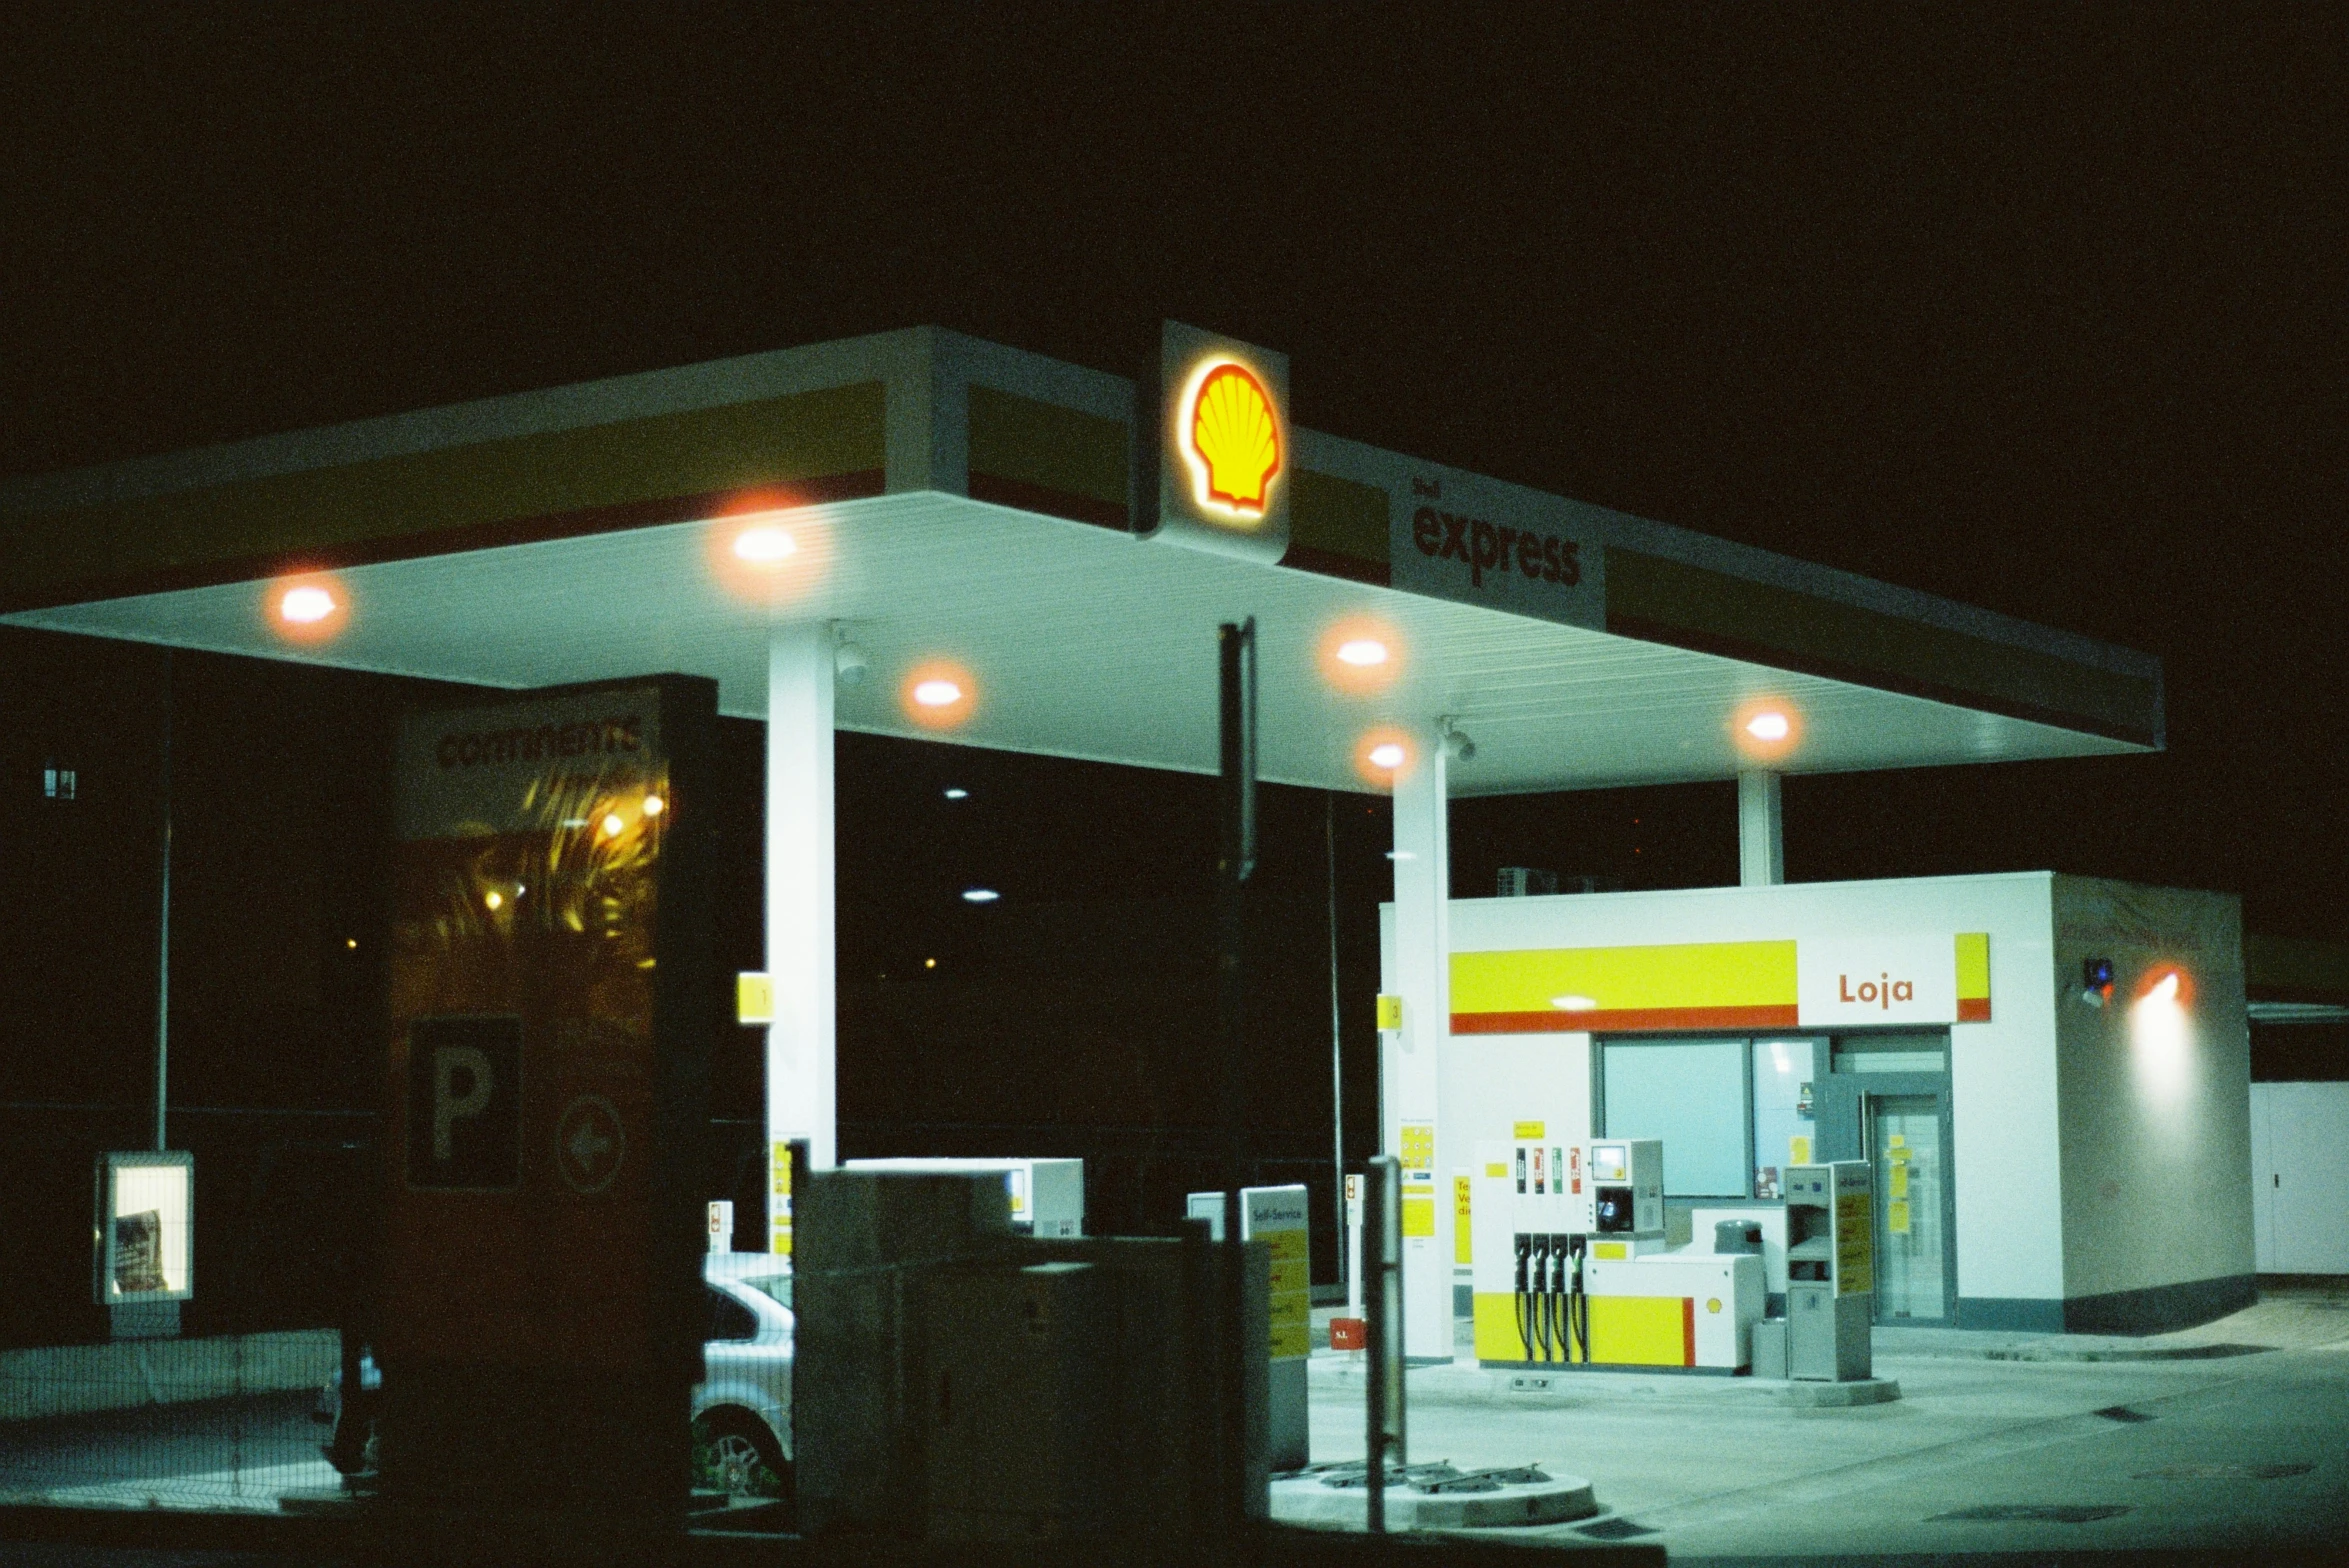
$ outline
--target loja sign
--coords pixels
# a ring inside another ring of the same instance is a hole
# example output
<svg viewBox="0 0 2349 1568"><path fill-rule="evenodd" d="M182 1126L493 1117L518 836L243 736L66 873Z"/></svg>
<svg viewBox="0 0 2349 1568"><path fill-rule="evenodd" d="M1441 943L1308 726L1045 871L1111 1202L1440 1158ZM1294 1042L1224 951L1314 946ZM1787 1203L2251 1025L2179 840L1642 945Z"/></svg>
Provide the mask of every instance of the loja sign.
<svg viewBox="0 0 2349 1568"><path fill-rule="evenodd" d="M1947 1024L1957 1022L1955 947L1949 934L1926 936L1797 942L1798 1017L1802 1027L1922 1024Z"/></svg>

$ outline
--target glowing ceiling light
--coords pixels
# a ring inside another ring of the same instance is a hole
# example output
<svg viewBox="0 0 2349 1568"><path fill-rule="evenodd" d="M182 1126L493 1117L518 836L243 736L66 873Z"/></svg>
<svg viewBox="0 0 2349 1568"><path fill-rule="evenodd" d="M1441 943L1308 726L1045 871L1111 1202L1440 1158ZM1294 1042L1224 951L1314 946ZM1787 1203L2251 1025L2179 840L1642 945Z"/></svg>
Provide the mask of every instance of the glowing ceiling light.
<svg viewBox="0 0 2349 1568"><path fill-rule="evenodd" d="M1554 1008L1567 1011L1595 1011L1598 1005L1595 999L1577 994L1552 997L1551 1004Z"/></svg>
<svg viewBox="0 0 2349 1568"><path fill-rule="evenodd" d="M493 889L486 893L484 897L484 903L489 910L495 911L501 907L504 901L503 894Z"/></svg>
<svg viewBox="0 0 2349 1568"><path fill-rule="evenodd" d="M281 598L279 612L282 618L297 625L313 625L327 618L338 608L332 595L326 588L314 585L302 585L288 590Z"/></svg>
<svg viewBox="0 0 2349 1568"><path fill-rule="evenodd" d="M644 815L648 817L656 817L662 813L665 808L665 801L659 795L649 795L644 798L641 809Z"/></svg>
<svg viewBox="0 0 2349 1568"><path fill-rule="evenodd" d="M1774 710L1768 710L1757 714L1746 722L1745 731L1757 740L1774 743L1785 740L1791 732L1791 723L1785 713Z"/></svg>
<svg viewBox="0 0 2349 1568"><path fill-rule="evenodd" d="M975 904L989 904L999 900L1001 895L998 891L988 888L971 888L963 891L961 895L964 901Z"/></svg>
<svg viewBox="0 0 2349 1568"><path fill-rule="evenodd" d="M1372 747L1368 753L1368 760L1378 768L1391 771L1401 767L1406 757L1405 748L1398 742L1382 742Z"/></svg>
<svg viewBox="0 0 2349 1568"><path fill-rule="evenodd" d="M1383 642L1369 638L1359 638L1344 642L1336 649L1335 656L1341 662L1359 668L1383 664L1389 659L1389 650Z"/></svg>
<svg viewBox="0 0 2349 1568"><path fill-rule="evenodd" d="M616 813L607 813L602 820L601 827L605 836L617 836L624 830L625 824L622 818Z"/></svg>
<svg viewBox="0 0 2349 1568"><path fill-rule="evenodd" d="M963 690L957 682L945 678L933 678L917 682L912 689L913 701L922 706L932 708L948 707L962 700Z"/></svg>
<svg viewBox="0 0 2349 1568"><path fill-rule="evenodd" d="M2165 974L2146 992L2144 1000L2149 1003L2160 1005L2174 1004L2177 1000L2180 988L2180 977L2177 971L2173 970Z"/></svg>
<svg viewBox="0 0 2349 1568"><path fill-rule="evenodd" d="M736 537L733 546L734 555L745 562L756 565L766 565L779 562L797 553L797 545L790 533L780 527L758 526L746 529Z"/></svg>
<svg viewBox="0 0 2349 1568"><path fill-rule="evenodd" d="M950 801L958 801L968 798L969 792L965 789L958 787L949 787L943 791L944 798Z"/></svg>

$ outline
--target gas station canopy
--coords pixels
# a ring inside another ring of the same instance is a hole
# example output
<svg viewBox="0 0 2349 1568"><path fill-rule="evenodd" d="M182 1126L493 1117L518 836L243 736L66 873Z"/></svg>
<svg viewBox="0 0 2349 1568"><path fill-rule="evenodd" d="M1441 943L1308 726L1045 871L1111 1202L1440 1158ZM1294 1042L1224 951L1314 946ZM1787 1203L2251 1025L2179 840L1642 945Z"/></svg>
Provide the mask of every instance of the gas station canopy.
<svg viewBox="0 0 2349 1568"><path fill-rule="evenodd" d="M932 329L915 329L273 437L0 485L0 623L514 689L670 670L716 678L723 712L765 718L770 635L778 625L829 622L870 669L836 696L839 728L1203 773L1216 767L1215 624L1253 614L1260 624L1262 776L1297 784L1363 790L1381 782L1359 760L1380 726L1446 716L1476 747L1448 771L1451 794L1495 794L1726 777L1743 768L1823 772L2133 752L2162 745L2161 671L2155 659L1842 573L1303 430L1294 431L1286 553L1254 560L1134 532L1152 513L1133 382ZM289 587L316 584L332 611L307 624L284 614ZM1544 600L1542 539L1582 564ZM1787 716L1783 740L1756 740L1745 726L1759 710ZM1383 649L1373 667L1331 661L1337 640ZM933 711L909 693L941 677L962 694Z"/></svg>

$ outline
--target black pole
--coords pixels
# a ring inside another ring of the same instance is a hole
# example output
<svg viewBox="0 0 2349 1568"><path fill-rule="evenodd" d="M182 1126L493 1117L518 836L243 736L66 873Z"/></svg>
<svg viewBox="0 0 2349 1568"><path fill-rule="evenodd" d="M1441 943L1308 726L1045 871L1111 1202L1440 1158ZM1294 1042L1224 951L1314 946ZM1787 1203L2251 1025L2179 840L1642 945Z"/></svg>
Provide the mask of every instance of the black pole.
<svg viewBox="0 0 2349 1568"><path fill-rule="evenodd" d="M1249 1486L1244 1359L1259 1348L1246 1344L1241 1190L1246 1180L1244 1033L1246 992L1244 888L1255 862L1254 761L1254 623L1252 619L1219 626L1220 837L1217 888L1217 982L1221 1053L1221 1114L1224 1160L1221 1284L1220 1416L1225 1479L1221 1521L1228 1562L1244 1537Z"/></svg>

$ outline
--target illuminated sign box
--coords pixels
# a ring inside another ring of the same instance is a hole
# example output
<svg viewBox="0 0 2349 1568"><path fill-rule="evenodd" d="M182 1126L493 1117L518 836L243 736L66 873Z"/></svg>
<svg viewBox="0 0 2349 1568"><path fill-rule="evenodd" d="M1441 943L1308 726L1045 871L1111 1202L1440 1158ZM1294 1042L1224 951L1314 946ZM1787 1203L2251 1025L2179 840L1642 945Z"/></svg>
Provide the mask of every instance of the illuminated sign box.
<svg viewBox="0 0 2349 1568"><path fill-rule="evenodd" d="M183 1301L192 1298L192 1154L181 1150L101 1153L96 1169L95 1300L106 1306Z"/></svg>
<svg viewBox="0 0 2349 1568"><path fill-rule="evenodd" d="M1289 493L1295 467L1287 415L1288 371L1287 356L1169 321L1162 328L1156 537L1222 554L1277 563L1289 543Z"/></svg>

